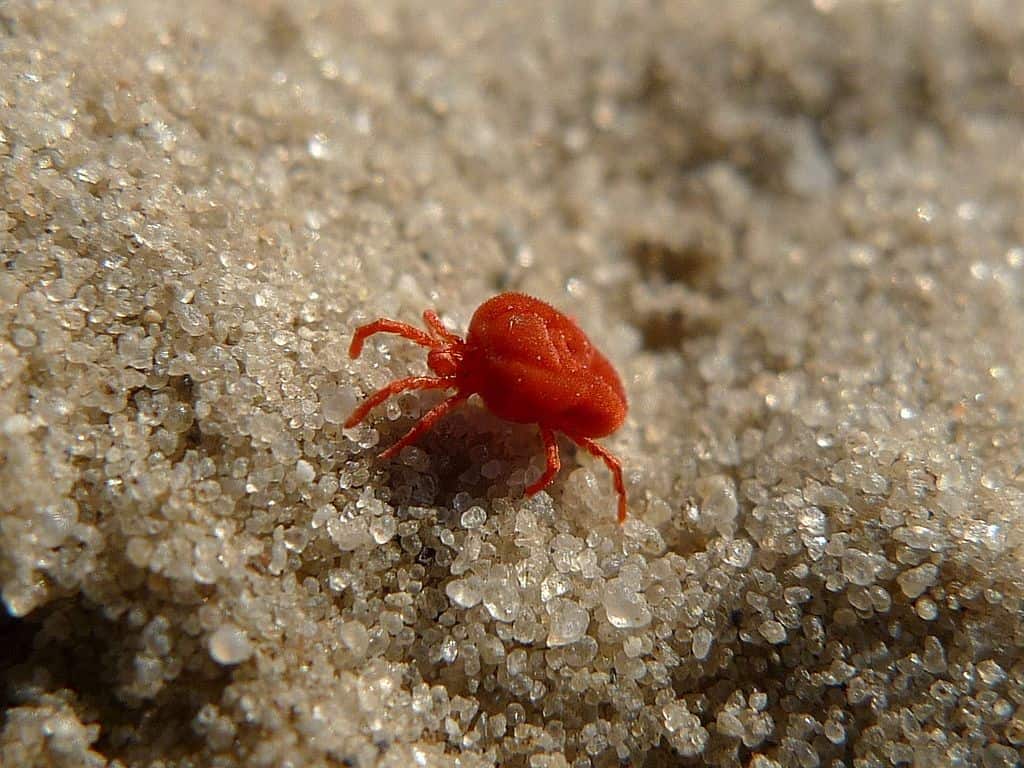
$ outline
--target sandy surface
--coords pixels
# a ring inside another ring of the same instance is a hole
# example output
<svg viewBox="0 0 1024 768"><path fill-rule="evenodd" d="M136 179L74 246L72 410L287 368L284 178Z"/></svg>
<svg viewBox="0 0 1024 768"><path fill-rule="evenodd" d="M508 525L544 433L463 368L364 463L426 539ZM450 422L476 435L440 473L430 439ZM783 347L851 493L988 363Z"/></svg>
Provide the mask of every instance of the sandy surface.
<svg viewBox="0 0 1024 768"><path fill-rule="evenodd" d="M1024 19L1018 0L583 2L11 2L0 4L0 586L2 766L489 766L1012 767L1024 743L1024 216ZM413 322L431 305L461 332L478 303L506 288L531 292L573 315L621 371L632 407L624 428L603 441L625 464L632 518L620 529L606 468L564 442L564 468L547 493L521 498L544 465L536 428L506 424L472 401L392 462L376 459L439 395L404 395L351 431L340 424L363 395L394 377L426 371L421 349L381 337L354 363L344 355L353 326L382 314Z"/></svg>

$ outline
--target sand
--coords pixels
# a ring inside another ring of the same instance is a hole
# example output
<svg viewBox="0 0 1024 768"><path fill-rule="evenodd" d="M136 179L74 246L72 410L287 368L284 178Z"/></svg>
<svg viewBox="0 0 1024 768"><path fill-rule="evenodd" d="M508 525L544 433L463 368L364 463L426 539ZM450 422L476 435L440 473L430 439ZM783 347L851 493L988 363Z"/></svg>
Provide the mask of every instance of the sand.
<svg viewBox="0 0 1024 768"><path fill-rule="evenodd" d="M0 636L0 765L7 766L359 766L748 766L752 768L1019 765L1024 743L1024 110L1024 18L1018 0L579 2L13 2L0 4ZM624 463L631 518L620 528L605 466L563 440L563 469L547 492L522 498L544 467L537 428L500 421L473 399L392 462L377 459L441 394L399 396L352 430L341 423L364 395L394 378L426 372L424 351L403 340L377 336L356 362L345 355L353 327L381 315L415 323L428 306L461 333L478 304L501 290L527 291L571 314L621 372L631 406L625 426L602 442Z"/></svg>

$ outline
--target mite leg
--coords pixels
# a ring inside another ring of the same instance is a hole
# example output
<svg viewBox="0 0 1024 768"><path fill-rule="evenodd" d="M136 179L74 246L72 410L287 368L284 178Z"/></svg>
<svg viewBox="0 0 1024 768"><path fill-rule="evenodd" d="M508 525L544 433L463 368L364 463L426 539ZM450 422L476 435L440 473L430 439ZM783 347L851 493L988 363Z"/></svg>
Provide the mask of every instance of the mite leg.
<svg viewBox="0 0 1024 768"><path fill-rule="evenodd" d="M431 377L410 377L394 381L377 391L360 404L344 423L344 428L351 428L363 420L369 411L395 394L405 391L417 389L443 389L455 387L454 380Z"/></svg>
<svg viewBox="0 0 1024 768"><path fill-rule="evenodd" d="M621 464L617 458L606 449L589 438L569 436L579 445L585 448L593 455L601 459L612 473L615 487L619 497L618 506L618 520L620 524L624 523L627 513L626 494L622 474Z"/></svg>
<svg viewBox="0 0 1024 768"><path fill-rule="evenodd" d="M428 430L439 420L451 410L466 400L469 395L462 393L456 393L433 408L426 414L397 442L380 454L381 458L389 459L396 455L401 449L415 441L421 435Z"/></svg>
<svg viewBox="0 0 1024 768"><path fill-rule="evenodd" d="M547 463L546 470L539 479L525 490L525 496L531 496L548 486L560 469L560 455L555 433L550 429L541 427L541 435L545 448Z"/></svg>
<svg viewBox="0 0 1024 768"><path fill-rule="evenodd" d="M422 330L408 324L385 318L382 318L357 328L353 335L349 350L349 356L354 359L360 355L365 341L369 336L379 333L387 333L399 335L425 347L434 348L438 346L436 340Z"/></svg>
<svg viewBox="0 0 1024 768"><path fill-rule="evenodd" d="M423 318L425 323L431 330L435 336L451 344L461 343L462 339L448 330L443 324L435 311L427 309L423 314Z"/></svg>

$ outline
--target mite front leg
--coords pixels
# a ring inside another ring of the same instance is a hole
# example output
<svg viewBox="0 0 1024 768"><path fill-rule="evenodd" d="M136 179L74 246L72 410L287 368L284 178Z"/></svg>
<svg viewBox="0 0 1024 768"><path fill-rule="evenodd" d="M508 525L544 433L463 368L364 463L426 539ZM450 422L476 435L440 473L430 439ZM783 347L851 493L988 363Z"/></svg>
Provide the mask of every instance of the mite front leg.
<svg viewBox="0 0 1024 768"><path fill-rule="evenodd" d="M425 323L437 338L448 344L461 344L463 340L458 336L448 330L441 321L436 311L428 309L424 311L423 318Z"/></svg>
<svg viewBox="0 0 1024 768"><path fill-rule="evenodd" d="M380 454L380 458L389 459L398 454L401 449L415 441L422 434L430 428L452 409L466 400L468 395L461 393L457 393L435 407L422 417L400 440Z"/></svg>
<svg viewBox="0 0 1024 768"><path fill-rule="evenodd" d="M350 416L344 423L344 428L350 428L358 424L375 407L394 395L404 391L419 389L447 389L455 386L454 380L434 377L410 377L394 381L377 391L366 399Z"/></svg>
<svg viewBox="0 0 1024 768"><path fill-rule="evenodd" d="M357 328L353 335L349 350L349 356L353 359L360 355L366 339L370 336L379 333L385 333L399 335L420 345L432 349L438 346L438 342L424 331L408 324L386 318L382 318Z"/></svg>

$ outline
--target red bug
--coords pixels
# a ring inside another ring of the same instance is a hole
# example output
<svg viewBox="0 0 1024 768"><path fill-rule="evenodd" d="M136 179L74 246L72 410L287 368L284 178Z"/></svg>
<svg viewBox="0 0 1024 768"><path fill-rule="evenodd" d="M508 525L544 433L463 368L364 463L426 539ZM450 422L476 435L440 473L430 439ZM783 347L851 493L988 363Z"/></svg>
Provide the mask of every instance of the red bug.
<svg viewBox="0 0 1024 768"><path fill-rule="evenodd" d="M471 395L479 394L489 409L501 418L518 423L537 423L548 459L545 473L525 491L530 496L550 485L561 466L555 431L561 432L605 463L613 475L618 498L618 522L625 521L627 505L620 461L593 439L613 433L624 421L627 411L626 394L616 371L573 320L542 301L520 293L503 293L484 302L473 314L465 341L445 328L434 310L427 310L422 314L427 331L385 317L356 328L349 350L351 359L359 356L367 337L379 333L397 334L429 349L427 363L436 376L403 378L392 382L367 398L344 423L348 429L363 420L370 410L395 394L412 389L455 389L455 393L424 415L401 439L381 454L382 459L393 457Z"/></svg>

